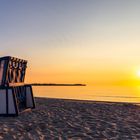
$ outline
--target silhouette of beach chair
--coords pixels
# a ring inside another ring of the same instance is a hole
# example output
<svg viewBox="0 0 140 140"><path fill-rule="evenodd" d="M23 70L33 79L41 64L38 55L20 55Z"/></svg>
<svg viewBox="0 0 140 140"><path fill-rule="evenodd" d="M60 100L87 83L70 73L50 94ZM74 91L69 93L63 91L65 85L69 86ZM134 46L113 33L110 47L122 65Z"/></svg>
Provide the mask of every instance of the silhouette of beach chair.
<svg viewBox="0 0 140 140"><path fill-rule="evenodd" d="M0 58L0 115L5 116L17 116L22 112L28 109L30 109L35 108L35 104L32 90L32 86L24 83L25 76L27 64L27 62L28 61L9 56L4 57Z"/></svg>

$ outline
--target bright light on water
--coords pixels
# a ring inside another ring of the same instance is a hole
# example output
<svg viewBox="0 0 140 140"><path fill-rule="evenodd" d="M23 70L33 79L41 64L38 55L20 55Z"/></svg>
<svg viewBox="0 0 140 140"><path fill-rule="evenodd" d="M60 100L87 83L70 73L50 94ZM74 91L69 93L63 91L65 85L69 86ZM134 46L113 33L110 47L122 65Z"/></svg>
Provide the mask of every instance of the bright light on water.
<svg viewBox="0 0 140 140"><path fill-rule="evenodd" d="M105 101L125 102L135 102L140 103L140 88L136 87L126 87L112 86L108 87L106 86L102 87L96 86L98 87L90 86L82 87L78 86L73 87L57 86L46 86L42 87L33 87L34 95L38 97L42 97L57 98L73 99L88 100Z"/></svg>

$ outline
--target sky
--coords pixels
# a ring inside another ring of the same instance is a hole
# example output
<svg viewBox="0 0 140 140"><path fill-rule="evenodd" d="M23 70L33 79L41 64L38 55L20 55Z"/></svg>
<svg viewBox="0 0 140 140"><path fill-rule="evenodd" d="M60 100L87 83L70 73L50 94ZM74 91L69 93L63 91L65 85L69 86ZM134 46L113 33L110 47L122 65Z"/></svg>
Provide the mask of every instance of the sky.
<svg viewBox="0 0 140 140"><path fill-rule="evenodd" d="M28 60L28 66L26 78L26 82L67 83L81 83L103 85L109 84L114 85L135 84L139 84L140 78L139 74L140 70L140 0L63 0L26 0L22 1L16 0L0 0L0 56L14 56Z"/></svg>

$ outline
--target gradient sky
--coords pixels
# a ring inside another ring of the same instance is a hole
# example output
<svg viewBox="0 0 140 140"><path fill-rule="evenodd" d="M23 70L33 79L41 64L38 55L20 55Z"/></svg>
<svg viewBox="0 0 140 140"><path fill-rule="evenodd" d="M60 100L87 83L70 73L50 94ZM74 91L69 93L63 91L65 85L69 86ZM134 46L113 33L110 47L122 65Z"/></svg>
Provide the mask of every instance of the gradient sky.
<svg viewBox="0 0 140 140"><path fill-rule="evenodd" d="M139 82L139 78L136 73L140 70L140 0L25 0L21 1L17 0L0 0L0 56L9 55L22 58L29 60L26 80L27 82L68 83L77 83L100 84L124 84L132 81Z"/></svg>

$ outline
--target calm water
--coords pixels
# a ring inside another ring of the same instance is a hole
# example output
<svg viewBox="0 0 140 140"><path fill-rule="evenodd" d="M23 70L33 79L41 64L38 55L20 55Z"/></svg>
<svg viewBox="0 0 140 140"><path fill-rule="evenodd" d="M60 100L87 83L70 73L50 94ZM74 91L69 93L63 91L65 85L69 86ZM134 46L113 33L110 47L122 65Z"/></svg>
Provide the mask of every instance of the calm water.
<svg viewBox="0 0 140 140"><path fill-rule="evenodd" d="M74 87L70 86L41 86L43 87L35 86L37 87L33 87L34 95L37 97L43 97L56 98L73 99L89 100L104 101L109 101L126 102L131 102L140 103L140 87L123 87L113 86L107 87L95 86L97 87L91 86L87 86L83 87L77 86Z"/></svg>

